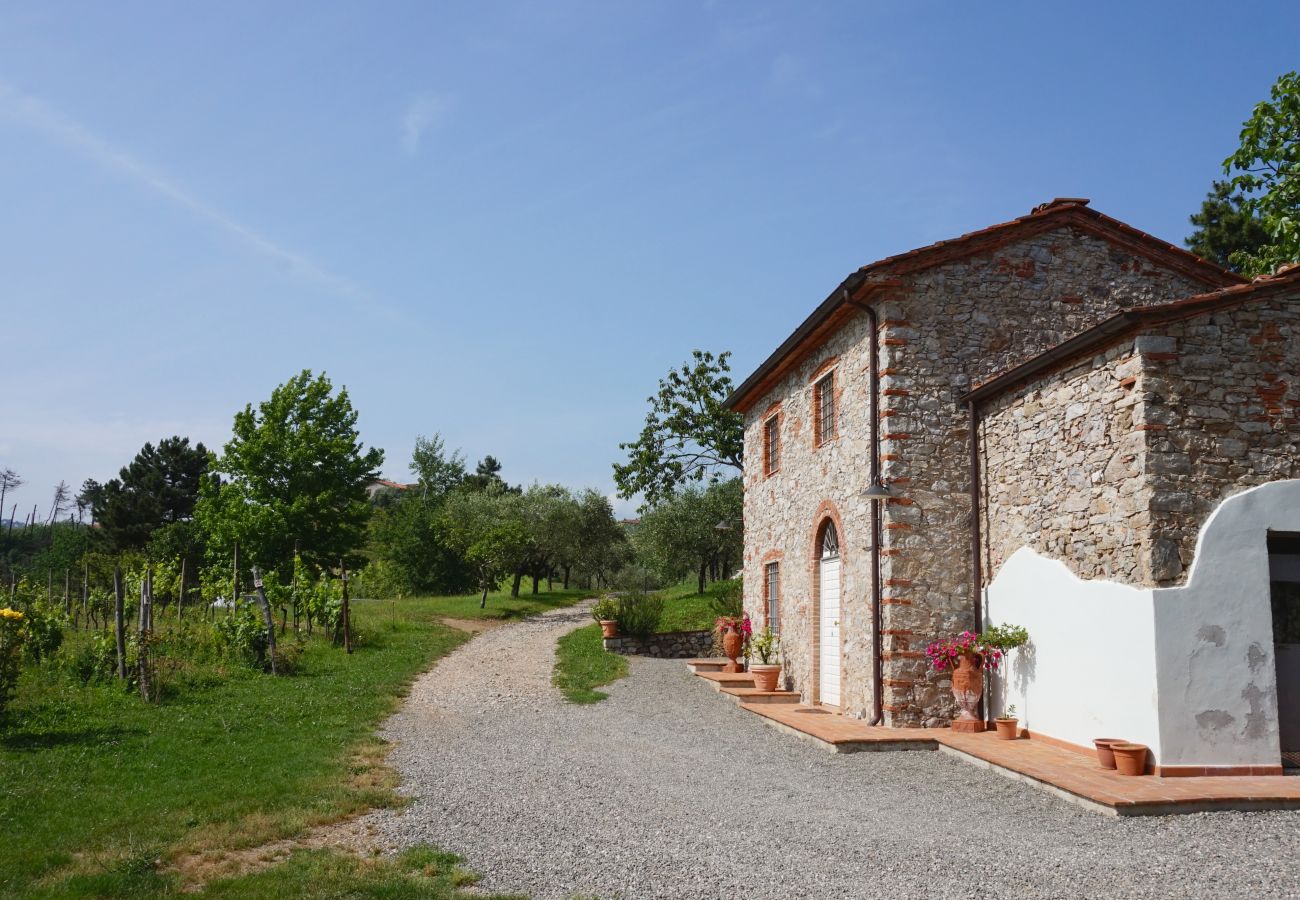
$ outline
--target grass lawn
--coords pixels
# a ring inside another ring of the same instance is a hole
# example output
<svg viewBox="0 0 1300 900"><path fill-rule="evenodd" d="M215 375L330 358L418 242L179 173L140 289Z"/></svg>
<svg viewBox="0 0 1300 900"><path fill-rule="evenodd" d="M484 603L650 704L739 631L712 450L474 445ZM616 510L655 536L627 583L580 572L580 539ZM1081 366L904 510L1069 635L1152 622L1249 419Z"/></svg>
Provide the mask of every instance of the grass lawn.
<svg viewBox="0 0 1300 900"><path fill-rule="evenodd" d="M662 632L712 630L717 615L712 606L712 602L724 586L726 582L714 582L708 585L704 594L697 593L698 583L694 578L659 592L665 599L664 613L657 631Z"/></svg>
<svg viewBox="0 0 1300 900"><path fill-rule="evenodd" d="M584 592L558 592L514 599L494 594L480 612L477 596L354 602L354 620L360 644L351 658L318 636L307 643L298 675L275 678L232 663L195 665L173 699L147 705L115 684L84 686L47 669L26 672L0 734L0 896L134 896L170 893L178 879L159 871L155 860L166 862L181 853L255 846L397 800L392 774L382 766L384 747L372 730L395 706L413 678L468 637L438 622L438 618L512 618L578 601ZM301 869L328 867L317 854L293 856L285 873L251 876L250 891L265 878L267 896L281 892L273 883ZM356 867L342 860L348 878L420 883L426 875ZM313 896L332 896L325 883ZM408 896L395 888L384 896Z"/></svg>
<svg viewBox="0 0 1300 900"><path fill-rule="evenodd" d="M593 623L564 635L557 643L557 661L554 669L553 682L569 701L580 704L594 703L606 698L608 694L593 689L626 676L629 665L625 657L604 650L600 624Z"/></svg>
<svg viewBox="0 0 1300 900"><path fill-rule="evenodd" d="M628 675L628 664L625 657L604 651L599 624L593 624L578 629L560 638L557 644L557 660L552 681L571 702L582 704L599 702L609 695L594 689ZM705 594L697 593L697 582L693 579L658 592L665 598L664 612L657 631L662 632L711 630L716 617L712 602L723 586L722 581L707 585Z"/></svg>

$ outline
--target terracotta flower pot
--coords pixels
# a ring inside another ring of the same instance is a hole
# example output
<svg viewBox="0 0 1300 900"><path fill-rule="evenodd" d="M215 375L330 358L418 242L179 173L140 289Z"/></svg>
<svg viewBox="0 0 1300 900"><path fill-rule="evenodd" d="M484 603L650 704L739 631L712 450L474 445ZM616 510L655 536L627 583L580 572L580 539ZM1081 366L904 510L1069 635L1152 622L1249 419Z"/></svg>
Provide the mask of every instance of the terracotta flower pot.
<svg viewBox="0 0 1300 900"><path fill-rule="evenodd" d="M603 638L612 638L617 636L617 620L600 620L599 623L601 627Z"/></svg>
<svg viewBox="0 0 1300 900"><path fill-rule="evenodd" d="M730 673L736 673L742 671L744 667L736 661L743 651L743 637L736 629L729 628L724 631L723 638L723 650L729 661L723 668L723 672Z"/></svg>
<svg viewBox="0 0 1300 900"><path fill-rule="evenodd" d="M782 665L776 664L755 664L750 664L749 671L754 677L755 686L758 690L771 692L776 690Z"/></svg>
<svg viewBox="0 0 1300 900"><path fill-rule="evenodd" d="M1014 740L1018 738L1018 718L1011 718L1002 717L995 719L997 733L997 737L1002 740Z"/></svg>
<svg viewBox="0 0 1300 900"><path fill-rule="evenodd" d="M954 731L965 732L981 732L985 730L984 722L978 718L976 714L983 687L983 677L979 658L976 654L964 653L958 659L958 665L952 674L952 692L961 711L958 717L952 721L951 727Z"/></svg>
<svg viewBox="0 0 1300 900"><path fill-rule="evenodd" d="M1107 738L1093 739L1099 762L1103 768L1110 769L1116 769L1116 763L1114 755L1111 749L1112 745L1120 743L1128 743L1122 739Z"/></svg>
<svg viewBox="0 0 1300 900"><path fill-rule="evenodd" d="M1114 743L1109 746L1115 758L1116 769L1120 775L1137 776L1145 774L1145 766L1148 749L1145 745L1130 743Z"/></svg>

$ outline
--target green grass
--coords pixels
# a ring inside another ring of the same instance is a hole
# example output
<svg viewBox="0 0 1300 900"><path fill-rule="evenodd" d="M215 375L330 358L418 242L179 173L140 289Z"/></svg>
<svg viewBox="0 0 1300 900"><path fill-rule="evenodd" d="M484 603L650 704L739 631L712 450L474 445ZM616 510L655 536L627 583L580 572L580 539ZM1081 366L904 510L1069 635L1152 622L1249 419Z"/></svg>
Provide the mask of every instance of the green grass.
<svg viewBox="0 0 1300 900"><path fill-rule="evenodd" d="M604 651L600 624L593 624L578 629L561 637L557 643L557 661L554 669L553 682L569 701L580 704L595 703L606 698L608 694L593 689L626 676L629 662L623 656Z"/></svg>
<svg viewBox="0 0 1300 900"><path fill-rule="evenodd" d="M415 847L402 852L392 859L365 859L321 850L296 852L284 863L257 873L213 881L197 896L209 898L239 898L243 900L276 900L287 897L343 898L376 897L392 900L485 897L480 893L469 893L460 889L475 884L477 877L460 867L460 857L425 847Z"/></svg>
<svg viewBox="0 0 1300 900"><path fill-rule="evenodd" d="M560 638L557 644L557 658L552 681L571 702L582 704L596 703L609 695L595 689L627 675L628 667L626 657L604 651L599 625L594 624L576 630ZM697 593L697 581L690 580L658 592L665 598L664 612L658 628L658 632L712 630L716 615L711 602L722 586L721 582L708 585L704 594Z"/></svg>
<svg viewBox="0 0 1300 900"><path fill-rule="evenodd" d="M591 595L591 591L571 590L567 591L559 590L548 592L543 588L537 595L529 594L527 584L517 599L512 599L507 592L489 594L486 608L479 609L480 594L436 598L440 616L476 619L482 618L508 620L571 605ZM391 604L393 601L375 601L376 603Z"/></svg>
<svg viewBox="0 0 1300 900"><path fill-rule="evenodd" d="M438 618L511 618L577 601L581 591L520 597L493 595L481 612L476 597L356 601L353 612L360 645L350 657L318 636L307 643L298 675L276 678L233 664L195 665L174 697L160 704L145 704L115 684L81 686L47 668L26 671L0 735L0 896L136 896L169 893L178 883L155 864L189 852L257 846L374 807L397 803L394 777L381 765L385 749L372 730L396 705L413 678L468 637L438 622ZM324 865L313 855L300 865Z"/></svg>
<svg viewBox="0 0 1300 900"><path fill-rule="evenodd" d="M665 599L665 609L657 631L661 632L712 630L717 615L711 603L725 582L717 582L707 585L704 595L697 592L698 582L692 579L659 592Z"/></svg>

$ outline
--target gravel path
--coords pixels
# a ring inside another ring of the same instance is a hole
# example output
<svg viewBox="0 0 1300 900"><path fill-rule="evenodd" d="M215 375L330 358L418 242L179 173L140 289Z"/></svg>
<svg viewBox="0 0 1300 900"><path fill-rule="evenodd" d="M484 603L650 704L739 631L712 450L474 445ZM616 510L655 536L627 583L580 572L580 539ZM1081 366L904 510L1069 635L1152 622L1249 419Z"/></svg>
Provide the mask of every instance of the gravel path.
<svg viewBox="0 0 1300 900"><path fill-rule="evenodd" d="M882 752L835 756L768 728L689 675L680 661L632 659L630 677L609 687L610 699L586 708L565 703L549 682L556 639L568 630L590 621L583 605L487 631L450 655L416 683L404 708L385 725L383 736L398 742L391 758L414 802L404 810L376 812L369 820L383 847L428 843L463 854L489 891L523 893L539 898L598 897L1300 897L1300 812L1222 813L1147 819L1109 819L937 752Z"/></svg>

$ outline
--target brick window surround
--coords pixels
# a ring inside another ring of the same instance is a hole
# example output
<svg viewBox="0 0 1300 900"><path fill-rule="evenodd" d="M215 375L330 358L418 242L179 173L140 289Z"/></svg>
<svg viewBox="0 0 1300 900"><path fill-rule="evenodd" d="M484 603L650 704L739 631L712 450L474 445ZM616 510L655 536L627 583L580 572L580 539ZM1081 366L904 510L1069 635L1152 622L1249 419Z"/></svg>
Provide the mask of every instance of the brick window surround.
<svg viewBox="0 0 1300 900"><path fill-rule="evenodd" d="M814 445L819 447L833 440L837 435L837 419L835 381L835 372L833 368L813 384L813 393Z"/></svg>
<svg viewBox="0 0 1300 900"><path fill-rule="evenodd" d="M779 615L780 579L778 562L770 562L765 565L764 593L766 624L774 633L779 633L780 620Z"/></svg>
<svg viewBox="0 0 1300 900"><path fill-rule="evenodd" d="M763 466L765 475L770 476L780 469L780 414L774 414L765 420L763 426Z"/></svg>

